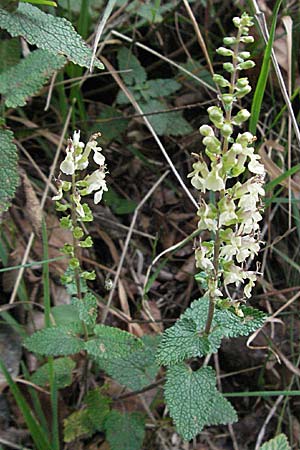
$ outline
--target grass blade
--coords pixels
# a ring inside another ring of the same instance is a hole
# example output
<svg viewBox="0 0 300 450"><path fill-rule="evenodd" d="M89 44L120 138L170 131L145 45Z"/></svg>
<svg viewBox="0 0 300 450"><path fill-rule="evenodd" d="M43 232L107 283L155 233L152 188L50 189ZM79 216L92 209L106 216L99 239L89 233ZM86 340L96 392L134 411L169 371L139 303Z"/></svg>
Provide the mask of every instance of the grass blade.
<svg viewBox="0 0 300 450"><path fill-rule="evenodd" d="M251 110L251 115L249 124L249 128L250 132L254 135L256 134L256 129L258 121L260 114L262 102L270 69L271 57L272 50L274 39L278 12L281 4L282 0L277 0L273 12L273 16L269 39L265 51L262 65L258 81L256 87L252 103Z"/></svg>

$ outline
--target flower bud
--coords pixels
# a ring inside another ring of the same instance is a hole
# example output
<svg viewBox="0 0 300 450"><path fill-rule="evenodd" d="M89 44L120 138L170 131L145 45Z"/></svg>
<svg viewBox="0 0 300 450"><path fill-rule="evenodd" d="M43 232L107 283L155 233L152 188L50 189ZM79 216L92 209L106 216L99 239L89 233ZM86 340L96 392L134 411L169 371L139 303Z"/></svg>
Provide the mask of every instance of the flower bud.
<svg viewBox="0 0 300 450"><path fill-rule="evenodd" d="M232 120L234 124L239 125L248 120L251 114L250 113L247 109L243 109L239 111L236 116L234 116Z"/></svg>
<svg viewBox="0 0 300 450"><path fill-rule="evenodd" d="M216 51L219 55L224 56L233 56L233 51L230 49L225 48L227 47L219 47Z"/></svg>
<svg viewBox="0 0 300 450"><path fill-rule="evenodd" d="M242 98L246 95L251 92L252 89L250 85L246 86L245 88L241 89L237 89L235 92L236 97L240 99L241 98Z"/></svg>
<svg viewBox="0 0 300 450"><path fill-rule="evenodd" d="M227 62L223 64L224 71L225 69L227 72L232 73L234 71L234 67L232 63Z"/></svg>
<svg viewBox="0 0 300 450"><path fill-rule="evenodd" d="M207 110L209 114L209 118L213 121L223 122L224 118L223 116L223 112L221 109L221 108L214 106L210 107Z"/></svg>
<svg viewBox="0 0 300 450"><path fill-rule="evenodd" d="M227 138L233 133L233 128L231 124L230 123L226 123L222 126L221 131L222 135Z"/></svg>
<svg viewBox="0 0 300 450"><path fill-rule="evenodd" d="M234 17L232 20L235 27L239 28L241 24L241 18L239 17Z"/></svg>
<svg viewBox="0 0 300 450"><path fill-rule="evenodd" d="M243 43L250 44L248 43L253 43L254 41L254 37L250 35L246 36L242 36L240 39L241 42Z"/></svg>
<svg viewBox="0 0 300 450"><path fill-rule="evenodd" d="M237 68L240 70L247 70L253 68L255 66L255 62L251 60L248 60L243 62L239 64L238 64Z"/></svg>
<svg viewBox="0 0 300 450"><path fill-rule="evenodd" d="M249 59L251 55L250 52L246 51L241 52L239 53L239 57L243 59L244 60Z"/></svg>
<svg viewBox="0 0 300 450"><path fill-rule="evenodd" d="M207 147L209 151L216 153L218 153L220 152L221 144L219 140L214 136L208 136L203 139L203 144Z"/></svg>
<svg viewBox="0 0 300 450"><path fill-rule="evenodd" d="M223 94L221 97L225 105L230 105L232 104L234 100L234 96L231 94Z"/></svg>
<svg viewBox="0 0 300 450"><path fill-rule="evenodd" d="M218 74L214 74L213 76L213 80L218 86L223 87L228 87L230 86L230 82L223 77L223 76Z"/></svg>
<svg viewBox="0 0 300 450"><path fill-rule="evenodd" d="M223 37L223 41L224 45L232 45L236 44L237 40L236 41L236 37L225 37L224 39Z"/></svg>
<svg viewBox="0 0 300 450"><path fill-rule="evenodd" d="M214 136L214 132L212 128L213 127L211 127L207 125L202 125L199 130L200 134L204 136Z"/></svg>
<svg viewBox="0 0 300 450"><path fill-rule="evenodd" d="M249 82L247 77L241 77L243 78L239 78L236 83L237 88L243 88L247 86L248 86Z"/></svg>

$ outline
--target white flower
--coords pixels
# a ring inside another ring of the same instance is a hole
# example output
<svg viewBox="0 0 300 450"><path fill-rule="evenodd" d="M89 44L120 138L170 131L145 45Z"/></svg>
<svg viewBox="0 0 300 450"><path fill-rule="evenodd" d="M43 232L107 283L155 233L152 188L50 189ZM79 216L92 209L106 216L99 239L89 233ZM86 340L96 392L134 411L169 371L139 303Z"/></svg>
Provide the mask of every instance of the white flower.
<svg viewBox="0 0 300 450"><path fill-rule="evenodd" d="M73 136L73 144L75 148L79 147L80 148L84 148L84 143L80 141L80 130L76 131L74 131Z"/></svg>
<svg viewBox="0 0 300 450"><path fill-rule="evenodd" d="M75 172L74 153L74 149L73 145L72 145L67 148L67 153L66 158L62 162L60 165L60 170L67 175L73 175Z"/></svg>
<svg viewBox="0 0 300 450"><path fill-rule="evenodd" d="M206 203L203 199L199 208L197 212L197 214L200 218L200 220L198 224L198 228L201 230L202 229L206 229L210 231L214 231L214 233L217 229L217 212L215 208L211 205L206 204Z"/></svg>
<svg viewBox="0 0 300 450"><path fill-rule="evenodd" d="M81 198L80 194L78 193L76 193L73 197L76 207L75 207L77 214L81 217L85 217L85 213L83 207L80 202Z"/></svg>
<svg viewBox="0 0 300 450"><path fill-rule="evenodd" d="M108 190L105 179L105 171L101 169L97 169L97 170L92 173L93 174L86 176L85 181L87 184L86 188L82 191L81 192L82 195L87 195L95 191L97 191L94 195L94 203L97 204L101 201L103 193L103 192Z"/></svg>
<svg viewBox="0 0 300 450"><path fill-rule="evenodd" d="M207 190L218 191L225 189L225 184L219 173L222 167L222 163L215 164L217 165L212 164L211 170L205 181L205 187Z"/></svg>
<svg viewBox="0 0 300 450"><path fill-rule="evenodd" d="M54 201L58 201L62 199L63 195L62 182L59 186L57 195L53 196L52 199Z"/></svg>

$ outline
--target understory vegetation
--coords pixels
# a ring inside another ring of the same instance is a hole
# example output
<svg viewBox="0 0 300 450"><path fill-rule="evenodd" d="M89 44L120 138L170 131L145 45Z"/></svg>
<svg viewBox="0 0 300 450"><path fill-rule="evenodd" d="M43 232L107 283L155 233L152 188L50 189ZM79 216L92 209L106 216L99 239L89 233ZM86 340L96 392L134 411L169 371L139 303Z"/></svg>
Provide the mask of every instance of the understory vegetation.
<svg viewBox="0 0 300 450"><path fill-rule="evenodd" d="M299 200L300 101L299 96L300 7L297 1L245 1L75 0L0 0L0 85L1 103L0 152L0 449L73 450L232 450L284 450L300 448L299 323L300 223Z"/></svg>

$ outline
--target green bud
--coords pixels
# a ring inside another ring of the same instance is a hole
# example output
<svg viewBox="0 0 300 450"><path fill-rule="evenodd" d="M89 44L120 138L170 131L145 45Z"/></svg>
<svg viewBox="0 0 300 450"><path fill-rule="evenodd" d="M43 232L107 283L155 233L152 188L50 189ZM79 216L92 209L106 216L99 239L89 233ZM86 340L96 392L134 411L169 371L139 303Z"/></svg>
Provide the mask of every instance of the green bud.
<svg viewBox="0 0 300 450"><path fill-rule="evenodd" d="M69 267L72 269L76 269L80 267L80 264L78 259L74 257L70 259L69 263Z"/></svg>
<svg viewBox="0 0 300 450"><path fill-rule="evenodd" d="M216 106L212 106L207 109L209 116L210 119L214 122L214 121L223 122L224 120L223 113L222 109Z"/></svg>
<svg viewBox="0 0 300 450"><path fill-rule="evenodd" d="M246 60L248 61L243 62L239 64L238 64L237 68L240 70L247 70L253 68L255 65L254 61L250 60Z"/></svg>
<svg viewBox="0 0 300 450"><path fill-rule="evenodd" d="M232 63L227 62L223 64L224 71L225 69L227 72L232 73L234 71L234 67Z"/></svg>
<svg viewBox="0 0 300 450"><path fill-rule="evenodd" d="M247 86L248 86L249 82L247 77L242 77L244 78L239 78L236 83L237 88L243 88Z"/></svg>
<svg viewBox="0 0 300 450"><path fill-rule="evenodd" d="M85 203L82 205L85 216L80 218L81 221L85 222L89 222L93 221L93 215L91 210L87 204Z"/></svg>
<svg viewBox="0 0 300 450"><path fill-rule="evenodd" d="M86 279L84 280L89 280L91 281L96 279L96 274L94 270L92 271L85 271L80 274L81 278Z"/></svg>
<svg viewBox="0 0 300 450"><path fill-rule="evenodd" d="M235 27L238 28L240 27L241 23L241 18L239 17L234 17L232 20Z"/></svg>
<svg viewBox="0 0 300 450"><path fill-rule="evenodd" d="M73 232L73 236L77 239L79 239L83 237L84 233L83 229L80 227L78 226L74 228Z"/></svg>
<svg viewBox="0 0 300 450"><path fill-rule="evenodd" d="M63 253L69 256L73 256L74 254L74 249L73 245L66 243L65 243L63 247L59 250Z"/></svg>
<svg viewBox="0 0 300 450"><path fill-rule="evenodd" d="M221 129L221 132L223 136L227 138L228 137L233 133L233 128L231 124L229 123L224 123L224 124Z"/></svg>
<svg viewBox="0 0 300 450"><path fill-rule="evenodd" d="M225 37L224 39L223 37L223 41L224 45L232 45L236 44L237 40L236 42L236 37Z"/></svg>
<svg viewBox="0 0 300 450"><path fill-rule="evenodd" d="M224 47L219 47L216 51L219 55L224 56L233 56L233 51L230 49L228 49Z"/></svg>
<svg viewBox="0 0 300 450"><path fill-rule="evenodd" d="M240 52L238 56L244 60L249 59L251 55L251 53L247 51L242 51L244 52Z"/></svg>
<svg viewBox="0 0 300 450"><path fill-rule="evenodd" d="M211 127L207 125L202 125L199 129L200 134L204 136L214 136L214 132L212 128L213 127Z"/></svg>
<svg viewBox="0 0 300 450"><path fill-rule="evenodd" d="M210 152L219 153L221 145L219 140L214 136L208 136L203 139L203 144L207 147Z"/></svg>
<svg viewBox="0 0 300 450"><path fill-rule="evenodd" d="M66 181L62 181L62 189L66 192L68 192L70 190L72 185L71 182Z"/></svg>
<svg viewBox="0 0 300 450"><path fill-rule="evenodd" d="M213 76L213 80L218 86L223 87L229 87L231 83L222 76L218 74L214 74Z"/></svg>
<svg viewBox="0 0 300 450"><path fill-rule="evenodd" d="M254 37L250 35L248 36L242 36L240 39L241 42L246 44L253 43L254 41Z"/></svg>
<svg viewBox="0 0 300 450"><path fill-rule="evenodd" d="M70 215L63 217L60 219L60 224L63 229L71 229L72 227L72 221L70 217Z"/></svg>
<svg viewBox="0 0 300 450"><path fill-rule="evenodd" d="M64 274L64 276L63 274L60 278L62 284L65 285L72 283L73 279L72 276Z"/></svg>
<svg viewBox="0 0 300 450"><path fill-rule="evenodd" d="M79 243L80 247L85 248L89 248L93 246L93 241L91 237L89 235L84 241L80 241Z"/></svg>
<svg viewBox="0 0 300 450"><path fill-rule="evenodd" d="M57 211L64 212L69 208L72 206L69 204L63 204L57 201L56 202L55 207Z"/></svg>
<svg viewBox="0 0 300 450"><path fill-rule="evenodd" d="M221 97L225 105L229 105L233 103L234 99L235 100L233 95L231 94L223 94Z"/></svg>
<svg viewBox="0 0 300 450"><path fill-rule="evenodd" d="M247 109L243 109L239 111L235 117L233 117L232 122L237 125L239 125L248 120L251 114L250 113Z"/></svg>
<svg viewBox="0 0 300 450"><path fill-rule="evenodd" d="M250 85L246 86L245 88L241 89L237 89L235 93L236 97L238 98L242 98L246 95L251 92L252 89Z"/></svg>

